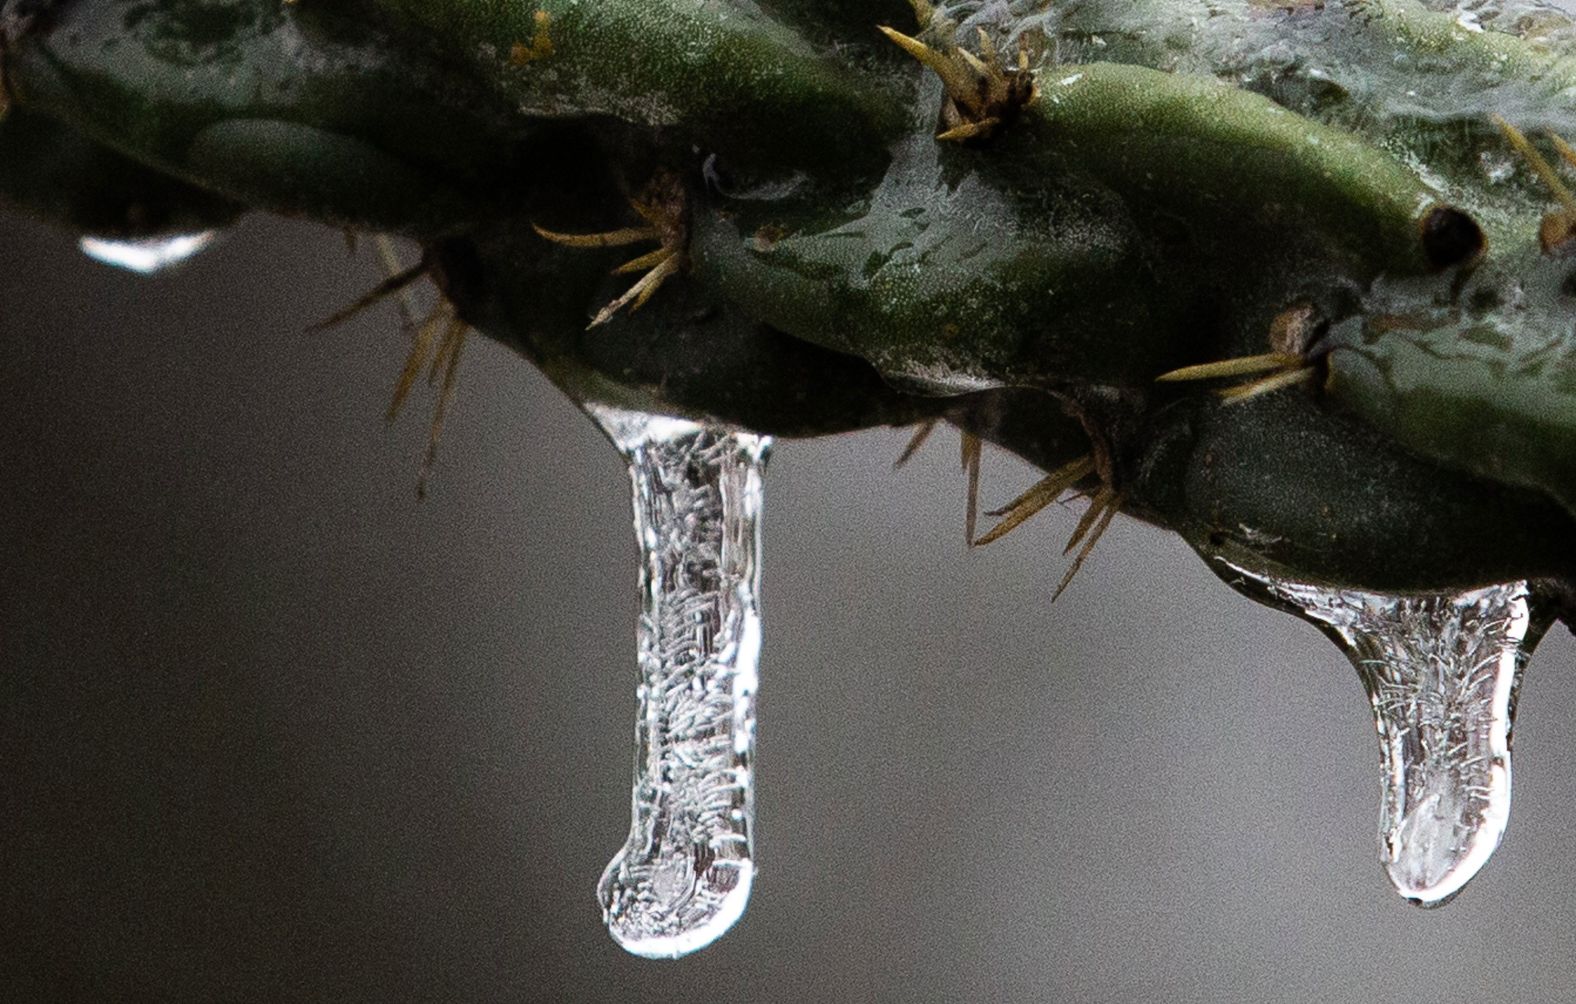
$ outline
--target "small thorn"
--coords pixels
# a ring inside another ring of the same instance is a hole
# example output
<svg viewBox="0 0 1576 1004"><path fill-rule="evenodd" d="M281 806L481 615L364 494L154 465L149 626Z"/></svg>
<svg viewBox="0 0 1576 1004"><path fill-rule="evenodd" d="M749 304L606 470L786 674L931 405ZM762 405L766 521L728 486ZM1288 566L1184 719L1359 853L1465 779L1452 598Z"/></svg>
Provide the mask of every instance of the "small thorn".
<svg viewBox="0 0 1576 1004"><path fill-rule="evenodd" d="M974 546L983 546L1000 539L1054 501L1077 482L1093 473L1095 469L1094 457L1087 455L1074 460L1050 473L1006 506L992 514L1005 517L1000 523L974 542Z"/></svg>
<svg viewBox="0 0 1576 1004"><path fill-rule="evenodd" d="M431 354L440 329L448 319L448 312L445 304L439 303L416 331L385 416L385 421L391 423L396 419L421 370Z"/></svg>
<svg viewBox="0 0 1576 1004"><path fill-rule="evenodd" d="M1539 239L1544 252L1548 254L1566 254L1576 242L1576 212L1562 210L1547 215L1540 224Z"/></svg>
<svg viewBox="0 0 1576 1004"><path fill-rule="evenodd" d="M672 252L665 248L660 248L625 263L616 268L612 274L617 275L622 275L645 271L659 265L670 256Z"/></svg>
<svg viewBox="0 0 1576 1004"><path fill-rule="evenodd" d="M944 56L928 45L915 38L887 26L878 26L878 30L906 53L929 68L944 76L951 69Z"/></svg>
<svg viewBox="0 0 1576 1004"><path fill-rule="evenodd" d="M649 269L630 289L600 310L587 326L587 330L606 324L619 310L627 306L633 311L640 309L668 279L687 265L688 231L683 189L675 176L663 173L654 178L641 198L631 198L628 203L647 225L593 234L565 234L533 224L535 231L546 240L566 246L578 248L613 247L649 241L656 241L661 247L628 261L614 270L615 275L629 274Z"/></svg>
<svg viewBox="0 0 1576 1004"><path fill-rule="evenodd" d="M918 451L922 448L939 424L940 420L933 418L920 423L901 453L898 458L894 461L892 469L896 470L907 464Z"/></svg>
<svg viewBox="0 0 1576 1004"><path fill-rule="evenodd" d="M977 29L977 35L982 61L988 65L997 65L999 61L999 55L989 33L982 27Z"/></svg>
<svg viewBox="0 0 1576 1004"><path fill-rule="evenodd" d="M608 323L618 311L629 305L632 312L643 306L668 278L678 271L682 263L682 255L667 251L667 256L657 265L622 295L601 309L586 328L589 330Z"/></svg>
<svg viewBox="0 0 1576 1004"><path fill-rule="evenodd" d="M1090 503L1075 527L1074 531L1062 552L1064 556L1070 554L1080 544L1096 522L1108 500L1110 493L1109 489L1103 488L1091 498Z"/></svg>
<svg viewBox="0 0 1576 1004"><path fill-rule="evenodd" d="M1056 602L1070 585L1106 531L1121 506L1122 498L1120 494L1109 488L1103 488L1091 503L1091 511L1099 509L1101 513L1081 550L1065 574L1052 597L1052 603Z"/></svg>
<svg viewBox="0 0 1576 1004"><path fill-rule="evenodd" d="M946 130L936 136L936 140L951 142L966 142L982 136L988 135L1001 125L999 118L990 117L976 122L968 122Z"/></svg>
<svg viewBox="0 0 1576 1004"><path fill-rule="evenodd" d="M1523 132L1498 114L1493 114L1491 118L1514 148L1527 160L1555 197L1567 211L1576 212L1576 199L1554 169L1532 144Z"/></svg>
<svg viewBox="0 0 1576 1004"><path fill-rule="evenodd" d="M405 269L394 242L388 235L382 233L375 235L374 246L386 274L390 278L402 274ZM396 303L404 326L408 331L414 331L417 325L415 306L411 298L410 289L406 287L398 291Z"/></svg>
<svg viewBox="0 0 1576 1004"><path fill-rule="evenodd" d="M452 317L450 322L445 328L429 367L427 381L429 387L437 387L439 375L447 372L448 361L458 341L463 335L466 329L462 324L457 327Z"/></svg>
<svg viewBox="0 0 1576 1004"><path fill-rule="evenodd" d="M1156 382L1171 382L1196 381L1245 375L1302 366L1304 361L1300 356L1278 352L1254 356L1239 357L1215 362L1184 367L1156 376Z"/></svg>
<svg viewBox="0 0 1576 1004"><path fill-rule="evenodd" d="M1249 383L1216 391L1225 404L1237 404L1312 379L1316 373L1310 366L1298 369L1279 372Z"/></svg>
<svg viewBox="0 0 1576 1004"><path fill-rule="evenodd" d="M1560 155L1569 165L1576 166L1576 149L1559 135L1551 132L1547 134Z"/></svg>
<svg viewBox="0 0 1576 1004"><path fill-rule="evenodd" d="M975 81L969 79L960 69L957 62L923 42L895 30L883 26L878 29L906 52L940 77L947 93L955 101L977 104L977 87Z"/></svg>
<svg viewBox="0 0 1576 1004"><path fill-rule="evenodd" d="M386 298L403 290L425 274L429 265L423 260L410 268L386 279L360 298L323 321L311 326L308 330L314 332L323 331L343 323Z"/></svg>
<svg viewBox="0 0 1576 1004"><path fill-rule="evenodd" d="M967 472L968 482L965 521L966 543L971 543L974 539L977 526L979 486L983 443L979 437L969 432L962 432L960 440L960 457L963 470Z"/></svg>
<svg viewBox="0 0 1576 1004"><path fill-rule="evenodd" d="M638 292L630 309L632 313L645 305L665 281L679 270L683 263L682 255L673 253L638 282L635 288Z"/></svg>
<svg viewBox="0 0 1576 1004"><path fill-rule="evenodd" d="M982 78L988 78L991 73L991 69L984 60L965 49L959 47L955 53L966 65Z"/></svg>
<svg viewBox="0 0 1576 1004"><path fill-rule="evenodd" d="M443 382L429 434L429 442L418 477L417 488L418 498L424 499L434 466L448 408L452 402L457 386L457 375L462 352L469 329L463 320L453 318L444 334L444 342L453 346L448 350Z"/></svg>
<svg viewBox="0 0 1576 1004"><path fill-rule="evenodd" d="M660 240L663 234L654 227L624 228L612 231L590 234L568 234L550 230L533 223L533 230L545 240L565 246L579 248L594 248L623 246L649 240Z"/></svg>

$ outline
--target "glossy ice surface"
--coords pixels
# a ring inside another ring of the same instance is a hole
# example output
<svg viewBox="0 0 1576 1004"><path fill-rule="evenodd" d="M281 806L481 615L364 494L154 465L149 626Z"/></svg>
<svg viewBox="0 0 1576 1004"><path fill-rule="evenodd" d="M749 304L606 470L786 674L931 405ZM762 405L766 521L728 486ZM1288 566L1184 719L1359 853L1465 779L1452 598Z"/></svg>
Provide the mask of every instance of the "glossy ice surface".
<svg viewBox="0 0 1576 1004"><path fill-rule="evenodd" d="M1381 748L1383 791L1380 826L1380 857L1390 881L1405 898L1426 908L1446 904L1481 870L1498 846L1508 824L1511 798L1511 736L1521 675L1531 651L1547 626L1527 582L1503 584L1456 594L1432 595L1391 595L1253 578L1281 601L1293 605L1335 637L1358 670L1371 701Z"/></svg>
<svg viewBox="0 0 1576 1004"><path fill-rule="evenodd" d="M673 958L704 948L729 929L744 912L753 880L755 694L761 633L758 603L761 482L770 439L674 419L595 407L590 410L628 459L633 489L635 527L641 554L638 705L632 827L626 844L605 870L597 890L610 933L628 952L645 957Z"/></svg>

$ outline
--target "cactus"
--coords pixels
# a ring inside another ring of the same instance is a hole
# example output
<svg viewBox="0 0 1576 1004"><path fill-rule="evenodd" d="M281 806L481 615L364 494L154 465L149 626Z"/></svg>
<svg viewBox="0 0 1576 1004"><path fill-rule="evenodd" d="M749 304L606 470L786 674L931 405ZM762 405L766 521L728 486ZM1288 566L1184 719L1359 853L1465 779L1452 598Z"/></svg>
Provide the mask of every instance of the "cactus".
<svg viewBox="0 0 1576 1004"><path fill-rule="evenodd" d="M1570 274L1561 255L1575 204L1559 182L1560 135L1575 135L1573 31L1558 14L1534 6L1478 32L1411 0L1272 6L1241 0L1194 20L1189 3L845 3L403 2L12 2L4 13L4 87L13 110L0 150L6 198L86 232L125 234L134 223L106 206L137 202L143 233L259 209L411 237L462 320L520 350L577 400L701 416L788 437L941 418L1052 470L1087 454L1098 461L1069 488L1111 492L1124 512L1178 530L1199 552L1317 582L1381 589L1450 589L1518 578L1568 582L1576 561ZM671 220L664 250L627 255L652 270L623 303L612 241L551 239L651 229L630 206L642 201ZM1267 367L1236 401L1162 374L1220 375L1209 363L1262 356Z"/></svg>
<svg viewBox="0 0 1576 1004"><path fill-rule="evenodd" d="M456 321L515 348L582 406L671 415L787 438L883 425L952 423L977 461L978 441L995 443L1049 472L979 541L993 540L1069 490L1094 500L1072 546L1074 572L1117 511L1173 530L1245 593L1283 606L1285 593L1253 584L1287 580L1331 590L1445 594L1522 581L1569 624L1576 563L1576 205L1565 180L1576 166L1576 25L1530 0L1481 25L1447 4L1409 0L1216 0L1203 9L1195 0L911 0L354 0L7 0L0 12L0 70L10 114L0 131L0 196L79 231L138 237L224 223L246 209L302 215L348 230L404 235L423 247L422 263L375 293L430 275ZM453 370L460 346L435 319L408 362L404 384L435 354Z"/></svg>

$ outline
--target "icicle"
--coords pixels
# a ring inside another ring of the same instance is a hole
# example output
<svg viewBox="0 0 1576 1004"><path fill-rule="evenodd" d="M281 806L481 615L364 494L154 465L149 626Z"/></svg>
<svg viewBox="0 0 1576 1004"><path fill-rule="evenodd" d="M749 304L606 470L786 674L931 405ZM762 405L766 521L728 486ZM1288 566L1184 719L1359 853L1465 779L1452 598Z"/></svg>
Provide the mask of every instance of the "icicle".
<svg viewBox="0 0 1576 1004"><path fill-rule="evenodd" d="M598 895L610 933L629 953L652 958L676 958L707 946L728 930L744 912L753 880L755 694L761 631L758 605L761 479L771 439L683 420L588 406L629 462L637 539L641 551L638 703L632 825L628 840L601 877Z"/></svg>
<svg viewBox="0 0 1576 1004"><path fill-rule="evenodd" d="M217 235L217 231L204 231L195 233L165 237L131 240L121 240L84 236L79 241L79 249L89 257L100 262L145 275L152 274L180 264L195 256L211 244Z"/></svg>
<svg viewBox="0 0 1576 1004"><path fill-rule="evenodd" d="M1450 595L1389 595L1272 580L1237 569L1280 602L1293 606L1335 638L1358 670L1371 702L1381 748L1383 788L1379 837L1381 862L1392 884L1409 902L1433 908L1449 902L1482 869L1499 844L1509 820L1511 792L1511 741L1517 694L1526 660L1550 623L1524 581Z"/></svg>

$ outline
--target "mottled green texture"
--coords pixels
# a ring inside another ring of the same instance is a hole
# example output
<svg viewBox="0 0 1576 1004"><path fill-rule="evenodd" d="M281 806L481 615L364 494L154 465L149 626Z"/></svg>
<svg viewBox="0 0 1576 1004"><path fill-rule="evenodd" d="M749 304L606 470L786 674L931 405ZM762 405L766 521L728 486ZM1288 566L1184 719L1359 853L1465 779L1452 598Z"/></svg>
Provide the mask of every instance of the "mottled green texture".
<svg viewBox="0 0 1576 1004"><path fill-rule="evenodd" d="M305 214L341 225L378 228L424 236L460 228L496 205L496 189L507 186L527 162L531 125L508 114L506 108L451 84L433 62L413 55L390 59L391 35L353 18L309 9L299 14L272 2L217 3L96 0L53 4L41 25L7 54L6 76L18 106L68 123L97 141L180 178L268 210Z"/></svg>
<svg viewBox="0 0 1576 1004"><path fill-rule="evenodd" d="M1372 590L1458 587L1529 577L1567 578L1576 572L1576 551L1550 542L1569 539L1570 519L1549 499L1487 479L1446 471L1390 443L1371 426L1327 417L1310 397L1294 392L1227 407L1208 400L1182 402L1158 413L1145 433L1149 449L1129 458L1134 493L1203 553L1224 555L1241 566L1263 568L1291 578L1360 584Z"/></svg>
<svg viewBox="0 0 1576 1004"><path fill-rule="evenodd" d="M1425 212L1442 201L1441 195L1392 157L1352 133L1290 112L1268 99L1211 78L1169 74L1142 67L1097 63L1057 67L1042 77L1040 99L1028 109L1022 143L1034 147L1021 153L1022 161L1054 175L1083 172L1120 191L1129 201L1142 200L1185 219L1192 228L1208 231L1236 229L1272 242L1274 235L1311 227L1325 245L1351 256L1354 271L1429 272L1418 225Z"/></svg>
<svg viewBox="0 0 1576 1004"><path fill-rule="evenodd" d="M1576 286L1571 283L1571 262L1528 252L1513 270L1482 269L1463 290L1464 310L1442 305L1419 309L1408 290L1383 284L1370 296L1371 314L1345 323L1335 334L1327 387L1332 402L1343 405L1418 452L1487 478L1546 492L1576 513L1576 406ZM1554 321L1538 305L1551 303L1563 308Z"/></svg>
<svg viewBox="0 0 1576 1004"><path fill-rule="evenodd" d="M721 420L779 436L821 436L885 423L902 424L944 413L947 400L904 396L882 382L871 365L856 357L834 353L747 319L737 308L698 283L680 279L641 312L603 328L586 330L588 306L619 291L606 275L618 254L588 255L546 245L505 227L479 233L475 239L440 244L435 258L446 286L467 311L467 319L524 354L572 397L630 409Z"/></svg>
<svg viewBox="0 0 1576 1004"><path fill-rule="evenodd" d="M768 210L699 215L692 249L699 275L758 319L797 337L869 359L891 382L920 392L946 394L975 385L1048 385L1072 373L1097 382L1144 382L1180 356L1182 315L1151 249L1118 201L1099 191L1043 190L1029 194L1007 191L976 172L947 177L930 138L900 146L892 169L866 202L832 220L811 220L787 229L784 217Z"/></svg>
<svg viewBox="0 0 1576 1004"><path fill-rule="evenodd" d="M1203 554L1295 577L1375 588L1444 588L1521 577L1570 579L1576 560L1575 262L1541 251L1537 230L1553 196L1512 152L1491 116L1522 126L1550 155L1544 130L1576 137L1576 32L1559 13L1519 0L1486 25L1407 0L1338 0L1278 7L1256 0L1079 0L944 3L942 19L921 31L901 0L300 0L8 0L2 16L7 88L29 122L47 122L85 157L127 158L143 181L165 177L175 205L205 190L237 204L416 236L462 317L525 354L575 399L675 412L797 436L940 416L1049 468L1093 449L1128 513L1177 530ZM978 51L981 29L1013 66L1020 43L1029 54L1038 94L971 146L936 142L944 97L938 79L879 37L877 22ZM629 204L655 176L677 179L669 212L687 226L681 269L644 308L587 331L587 323L635 279L608 273L656 243L590 250L554 246L531 227L581 234L640 225ZM1245 406L1224 406L1203 387L1154 383L1169 368L1266 352L1287 317L1306 317L1312 378ZM0 144L2 190L80 227L101 183L93 170L62 173L60 198L8 181L39 172Z"/></svg>
<svg viewBox="0 0 1576 1004"><path fill-rule="evenodd" d="M465 63L529 117L564 118L604 115L702 141L740 163L780 173L797 168L872 169L903 119L895 102L903 88L892 79L854 72L751 4L712 0L643 0L639 3L584 0L461 0L436 4L427 0L374 0L374 5L460 63Z"/></svg>
<svg viewBox="0 0 1576 1004"><path fill-rule="evenodd" d="M108 238L149 238L225 226L243 210L239 205L137 163L85 138L79 133L52 120L17 109L0 122L0 201L82 234Z"/></svg>

